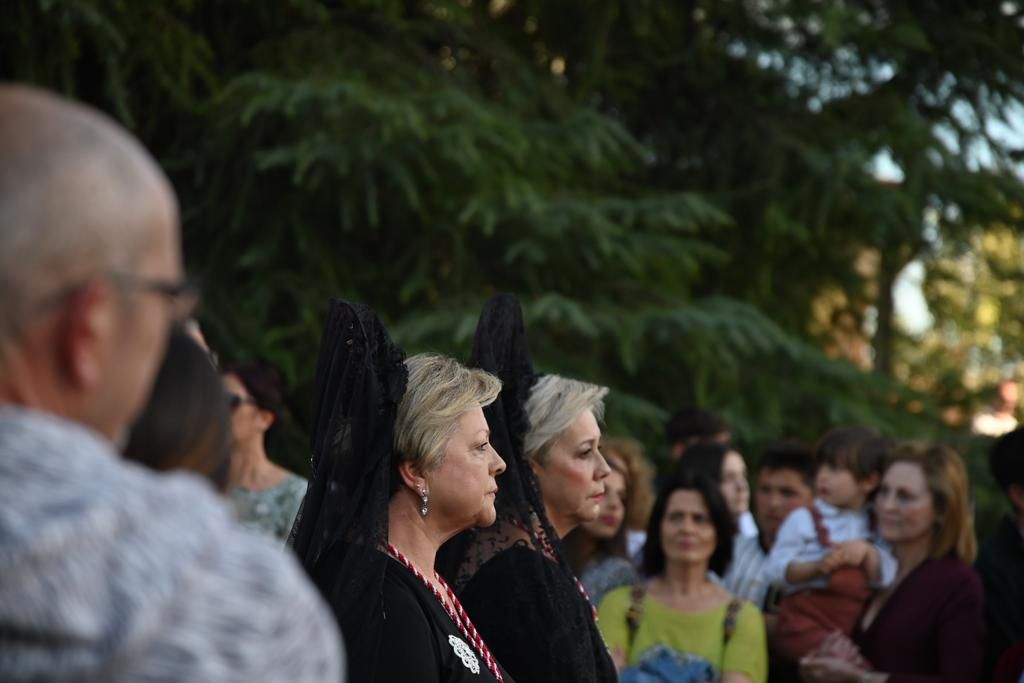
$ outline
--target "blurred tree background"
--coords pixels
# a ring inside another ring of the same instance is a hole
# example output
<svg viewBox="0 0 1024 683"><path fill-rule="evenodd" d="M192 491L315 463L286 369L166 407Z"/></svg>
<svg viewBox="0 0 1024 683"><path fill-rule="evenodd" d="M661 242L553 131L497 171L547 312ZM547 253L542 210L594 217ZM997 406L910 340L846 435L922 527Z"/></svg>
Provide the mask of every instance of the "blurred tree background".
<svg viewBox="0 0 1024 683"><path fill-rule="evenodd" d="M1017 290L1022 277L1020 128L1024 123L1024 8L1020 2L964 3L874 0L588 0L279 0L12 0L0 25L0 77L43 85L99 106L133 129L167 169L181 197L187 262L205 289L201 322L222 357L267 357L285 372L294 418L277 455L299 469L307 458L303 436L321 321L329 296L370 303L409 353L432 348L465 357L480 304L496 291L513 291L523 300L537 366L610 385L609 430L641 438L656 459L662 457L661 428L670 410L695 403L723 412L750 453L783 434L811 440L831 425L861 421L898 436L954 440L969 455L984 525L1001 505L984 472L984 443L963 440L963 427L998 377L1018 372L1024 332ZM910 330L895 312L897 276L910 264L921 269L932 325Z"/></svg>

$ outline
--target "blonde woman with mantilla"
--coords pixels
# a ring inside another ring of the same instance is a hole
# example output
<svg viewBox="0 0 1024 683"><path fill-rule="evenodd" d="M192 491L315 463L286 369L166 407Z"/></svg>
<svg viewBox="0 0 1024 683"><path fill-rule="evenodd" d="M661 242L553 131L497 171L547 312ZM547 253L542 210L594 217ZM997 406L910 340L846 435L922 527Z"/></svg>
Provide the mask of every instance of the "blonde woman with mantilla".
<svg viewBox="0 0 1024 683"><path fill-rule="evenodd" d="M375 316L366 307L335 301L321 348L314 454L314 476L294 546L338 618L349 653L351 683L414 681L437 683L510 683L510 678L495 659L456 595L434 569L436 552L445 541L466 528L491 525L495 519L496 478L506 464L490 444L490 430L481 409L493 401L502 386L494 376L442 356L423 354L404 361Z"/></svg>

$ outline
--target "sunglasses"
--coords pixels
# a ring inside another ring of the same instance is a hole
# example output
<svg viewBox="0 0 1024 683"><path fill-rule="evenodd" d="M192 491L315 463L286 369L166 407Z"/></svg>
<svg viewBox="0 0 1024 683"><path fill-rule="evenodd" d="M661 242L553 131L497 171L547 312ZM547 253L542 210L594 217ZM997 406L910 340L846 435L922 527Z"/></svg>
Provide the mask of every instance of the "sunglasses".
<svg viewBox="0 0 1024 683"><path fill-rule="evenodd" d="M242 405L245 404L257 405L255 399L250 396L244 396L237 394L228 392L226 395L226 399L230 410L234 411Z"/></svg>

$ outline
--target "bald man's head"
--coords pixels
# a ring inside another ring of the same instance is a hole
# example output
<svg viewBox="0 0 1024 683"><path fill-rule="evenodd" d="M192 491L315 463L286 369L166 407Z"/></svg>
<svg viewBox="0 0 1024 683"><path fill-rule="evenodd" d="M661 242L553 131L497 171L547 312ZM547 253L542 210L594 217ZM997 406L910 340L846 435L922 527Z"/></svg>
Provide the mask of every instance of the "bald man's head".
<svg viewBox="0 0 1024 683"><path fill-rule="evenodd" d="M0 292L0 391L9 402L11 395L45 394L46 385L52 384L54 398L74 405L55 407L54 412L76 417L109 434L122 428L144 398L165 344L170 315L167 306L158 308L160 290L182 278L177 206L170 185L151 156L120 126L101 113L52 94L24 86L0 85ZM29 386L11 387L15 365L38 364Z"/></svg>
<svg viewBox="0 0 1024 683"><path fill-rule="evenodd" d="M22 86L0 85L0 288L5 294L0 305L0 345L12 342L44 301L99 271L128 269L150 236L147 232L156 212L177 212L171 188L151 156L116 124L99 112L39 90Z"/></svg>

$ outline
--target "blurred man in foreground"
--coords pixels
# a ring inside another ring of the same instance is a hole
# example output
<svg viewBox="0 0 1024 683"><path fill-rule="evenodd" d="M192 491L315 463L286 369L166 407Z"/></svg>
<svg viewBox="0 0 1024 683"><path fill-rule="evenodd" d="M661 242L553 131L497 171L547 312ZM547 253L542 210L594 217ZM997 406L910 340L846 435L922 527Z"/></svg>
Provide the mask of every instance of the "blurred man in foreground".
<svg viewBox="0 0 1024 683"><path fill-rule="evenodd" d="M182 271L176 199L165 177L142 147L116 124L93 110L31 88L0 84L0 404L0 670L5 681L340 681L342 652L333 620L293 560L238 529L210 488L188 475L157 476L120 460L114 447L143 405L161 359L172 322L188 315L191 296Z"/></svg>

